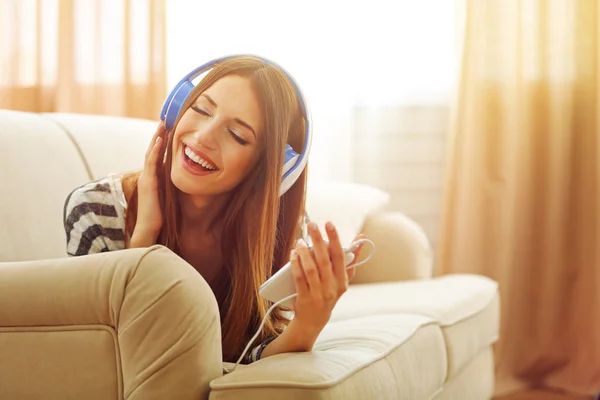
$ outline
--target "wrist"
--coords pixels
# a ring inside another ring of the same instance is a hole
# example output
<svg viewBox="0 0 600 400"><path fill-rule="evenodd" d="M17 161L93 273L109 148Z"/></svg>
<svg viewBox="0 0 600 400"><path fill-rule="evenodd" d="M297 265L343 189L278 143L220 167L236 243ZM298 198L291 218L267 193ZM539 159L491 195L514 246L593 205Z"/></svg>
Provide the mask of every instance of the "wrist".
<svg viewBox="0 0 600 400"><path fill-rule="evenodd" d="M295 318L290 321L290 322L282 334L266 346L262 352L261 359L267 357L277 354L293 352L311 352L321 330L314 326L305 323Z"/></svg>
<svg viewBox="0 0 600 400"><path fill-rule="evenodd" d="M323 327L316 326L306 323L299 319L295 318L290 321L290 322L284 333L289 333L289 337L293 338L296 347L300 348L304 351L311 351Z"/></svg>

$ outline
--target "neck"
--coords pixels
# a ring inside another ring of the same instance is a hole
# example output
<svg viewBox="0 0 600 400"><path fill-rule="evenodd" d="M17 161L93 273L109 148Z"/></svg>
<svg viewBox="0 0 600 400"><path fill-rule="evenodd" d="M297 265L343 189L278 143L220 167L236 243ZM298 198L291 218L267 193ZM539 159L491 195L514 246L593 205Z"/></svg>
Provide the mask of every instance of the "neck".
<svg viewBox="0 0 600 400"><path fill-rule="evenodd" d="M182 216L182 221L181 230L185 232L193 232L202 235L215 235L220 228L221 222L219 219L222 214L227 198L223 196L193 196L179 192L179 204L181 208Z"/></svg>

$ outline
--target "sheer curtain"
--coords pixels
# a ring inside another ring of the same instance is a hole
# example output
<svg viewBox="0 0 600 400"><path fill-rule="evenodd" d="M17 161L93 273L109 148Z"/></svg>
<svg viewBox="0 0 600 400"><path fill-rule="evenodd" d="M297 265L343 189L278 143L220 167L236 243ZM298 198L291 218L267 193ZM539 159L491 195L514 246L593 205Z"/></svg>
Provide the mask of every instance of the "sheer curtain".
<svg viewBox="0 0 600 400"><path fill-rule="evenodd" d="M156 119L166 92L165 23L165 0L0 0L0 108L28 111L53 111L116 115Z"/></svg>
<svg viewBox="0 0 600 400"><path fill-rule="evenodd" d="M445 138L449 127L448 110L455 74L455 15L454 0L410 0L353 2L306 0L292 5L277 0L194 2L176 0L168 2L167 15L168 86L172 87L180 78L197 66L216 57L238 53L254 53L274 60L292 73L300 84L309 102L313 118L314 136L309 169L309 181L327 180L350 181L376 186L391 193L391 208L406 212L425 228L434 245L438 234Z"/></svg>
<svg viewBox="0 0 600 400"><path fill-rule="evenodd" d="M443 227L438 256L439 273L477 273L486 275L500 282L502 316L500 340L496 347L497 391L502 394L528 387L542 387L584 395L595 394L600 386L600 139L600 7L596 0L467 0L460 85L454 116L446 188Z"/></svg>

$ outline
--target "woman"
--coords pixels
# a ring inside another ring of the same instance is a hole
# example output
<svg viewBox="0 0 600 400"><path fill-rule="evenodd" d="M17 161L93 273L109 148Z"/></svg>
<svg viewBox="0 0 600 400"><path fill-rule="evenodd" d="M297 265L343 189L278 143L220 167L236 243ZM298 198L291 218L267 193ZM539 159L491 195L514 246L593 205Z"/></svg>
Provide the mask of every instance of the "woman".
<svg viewBox="0 0 600 400"><path fill-rule="evenodd" d="M291 321L285 317L282 308L277 308L269 316L259 336L259 343L243 362L249 363L275 354L311 350L318 335L329 320L333 307L346 289L354 271L344 268L342 248L333 224L327 223L328 245L315 223L308 223L308 233L313 241L314 255L310 253L304 240L299 238L305 200L306 170L284 194L279 196L285 147L288 143L297 153L302 150L307 122L293 84L279 68L263 60L247 55L219 61L187 97L170 131L160 124L147 151L143 170L135 173L109 176L75 189L65 201L65 225L68 253L75 256L159 244L164 245L190 263L211 286L218 302L221 316L223 357L225 361L235 361L264 318L270 304L258 295L258 288L279 268L290 260L298 294L295 304L295 316Z"/></svg>

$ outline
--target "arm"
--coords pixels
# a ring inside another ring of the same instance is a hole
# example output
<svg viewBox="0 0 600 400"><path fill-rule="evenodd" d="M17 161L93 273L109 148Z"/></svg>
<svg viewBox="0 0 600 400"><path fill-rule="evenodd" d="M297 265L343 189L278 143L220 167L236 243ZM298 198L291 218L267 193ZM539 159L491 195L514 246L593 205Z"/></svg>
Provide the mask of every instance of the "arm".
<svg viewBox="0 0 600 400"><path fill-rule="evenodd" d="M310 351L313 347L319 332L310 332L308 331L292 319L286 329L280 335L269 338L259 345L255 347L248 357L248 364L269 356L281 353L292 352L301 352ZM308 243L312 243L308 232L308 224L310 220L309 214L306 210L301 222L301 233L300 237Z"/></svg>
<svg viewBox="0 0 600 400"><path fill-rule="evenodd" d="M300 238L291 254L290 259L297 292L294 317L284 332L270 343L263 351L264 357L282 353L311 351L320 333L330 319L332 311L339 298L347 290L349 280L353 274L353 269L348 269L344 263L344 254L337 231L331 223L326 224L326 228L329 244L325 243L316 224L310 223L308 227L308 232L314 244L314 253L311 254L304 240ZM355 257L358 258L362 244L354 250ZM355 240L365 236L361 233Z"/></svg>
<svg viewBox="0 0 600 400"><path fill-rule="evenodd" d="M130 241L129 248L138 248L149 247L156 244L158 236L158 232L153 232L149 230L138 229L136 227Z"/></svg>
<svg viewBox="0 0 600 400"><path fill-rule="evenodd" d="M393 212L375 214L369 217L365 223L363 233L356 238L368 236L378 247L369 263L349 271L349 277L353 283L363 283L426 278L431 277L433 265L433 253L428 240L422 228L402 213ZM318 325L315 329L309 325L300 323L293 319L285 331L277 337L264 342L259 347L266 343L259 358L263 358L282 353L311 351L321 330ZM357 255L357 262L362 260L371 251L366 251L362 258ZM304 229L303 237L308 241L308 229Z"/></svg>
<svg viewBox="0 0 600 400"><path fill-rule="evenodd" d="M311 351L320 332L320 329L310 329L310 327L303 326L294 319L293 318L282 334L275 338L271 338L271 340L266 346L260 355L260 359L281 353L296 352L306 352Z"/></svg>

